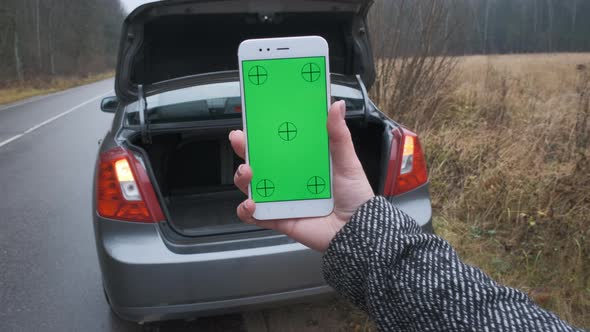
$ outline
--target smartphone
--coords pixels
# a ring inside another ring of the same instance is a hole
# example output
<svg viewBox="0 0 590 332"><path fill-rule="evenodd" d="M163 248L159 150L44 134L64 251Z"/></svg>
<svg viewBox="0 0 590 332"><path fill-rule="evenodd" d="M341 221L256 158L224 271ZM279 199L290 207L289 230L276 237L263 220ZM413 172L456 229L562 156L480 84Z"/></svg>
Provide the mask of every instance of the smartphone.
<svg viewBox="0 0 590 332"><path fill-rule="evenodd" d="M321 36L260 39L247 40L241 43L238 51L244 132L246 136L246 161L253 169L253 178L249 187L249 197L256 202L255 219L262 220L326 216L333 212L332 167L326 123L330 99L329 51L327 42Z"/></svg>

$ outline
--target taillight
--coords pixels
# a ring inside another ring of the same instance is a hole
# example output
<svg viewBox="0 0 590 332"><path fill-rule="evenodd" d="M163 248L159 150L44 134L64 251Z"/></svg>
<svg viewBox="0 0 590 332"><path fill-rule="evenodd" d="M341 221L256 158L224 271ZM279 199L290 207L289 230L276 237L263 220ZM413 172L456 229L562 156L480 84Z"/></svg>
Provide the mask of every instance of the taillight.
<svg viewBox="0 0 590 332"><path fill-rule="evenodd" d="M100 154L97 176L97 211L100 216L112 219L141 222L156 222L164 219L162 211L144 167L132 153L122 148L118 147Z"/></svg>
<svg viewBox="0 0 590 332"><path fill-rule="evenodd" d="M384 191L385 196L393 196L402 194L412 190L424 184L428 181L428 177L425 159L420 142L416 134L404 128L393 130L393 138L387 176Z"/></svg>

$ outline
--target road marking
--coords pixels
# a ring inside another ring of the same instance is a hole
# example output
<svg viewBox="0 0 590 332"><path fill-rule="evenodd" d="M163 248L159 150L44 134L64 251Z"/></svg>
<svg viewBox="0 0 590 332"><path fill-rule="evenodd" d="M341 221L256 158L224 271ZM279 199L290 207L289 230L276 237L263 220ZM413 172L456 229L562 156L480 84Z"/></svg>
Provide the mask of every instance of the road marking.
<svg viewBox="0 0 590 332"><path fill-rule="evenodd" d="M67 110L40 123L28 129L23 132L12 137L4 141L0 142L0 148L24 136L25 135L30 133L48 124L88 104L113 92L113 89L107 92L90 99Z"/></svg>
<svg viewBox="0 0 590 332"><path fill-rule="evenodd" d="M112 78L108 78L103 80L79 86L75 86L65 90L54 92L48 94L30 97L23 100L0 106L0 111L8 110L14 108L34 102L40 101L50 97L58 96L79 88L84 87L88 85L105 81Z"/></svg>
<svg viewBox="0 0 590 332"><path fill-rule="evenodd" d="M52 93L44 95L31 97L26 99L23 101L17 102L0 107L0 111L9 110L7 109L15 108L19 106L28 104L34 102L43 100L49 97L56 96L63 94L67 92L72 89L67 89L69 90L65 90Z"/></svg>

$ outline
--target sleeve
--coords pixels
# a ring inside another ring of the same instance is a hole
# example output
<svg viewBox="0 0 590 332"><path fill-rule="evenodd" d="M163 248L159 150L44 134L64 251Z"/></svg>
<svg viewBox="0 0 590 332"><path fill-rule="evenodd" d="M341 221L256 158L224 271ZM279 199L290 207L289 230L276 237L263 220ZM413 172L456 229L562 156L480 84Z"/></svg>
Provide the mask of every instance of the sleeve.
<svg viewBox="0 0 590 332"><path fill-rule="evenodd" d="M554 315L536 306L527 295L515 289L499 285L481 271L462 262L456 253L446 241L434 235L423 233L415 221L392 205L384 197L376 197L362 206L334 238L323 257L323 271L326 282L356 306L367 312L382 331L582 331L571 327Z"/></svg>

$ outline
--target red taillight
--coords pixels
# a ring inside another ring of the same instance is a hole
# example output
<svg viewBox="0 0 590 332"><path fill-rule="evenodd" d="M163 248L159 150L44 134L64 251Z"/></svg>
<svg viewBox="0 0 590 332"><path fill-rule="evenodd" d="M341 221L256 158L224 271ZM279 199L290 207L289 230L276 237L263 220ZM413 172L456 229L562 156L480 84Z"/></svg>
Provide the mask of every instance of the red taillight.
<svg viewBox="0 0 590 332"><path fill-rule="evenodd" d="M428 177L425 159L420 142L416 134L404 128L393 130L393 139L388 168L388 172L384 190L385 196L393 196L402 194L412 190L424 184L428 181Z"/></svg>
<svg viewBox="0 0 590 332"><path fill-rule="evenodd" d="M155 222L165 219L148 176L143 166L132 153L122 148L118 147L101 154L99 160L97 176L97 211L99 215L106 218L140 222Z"/></svg>

